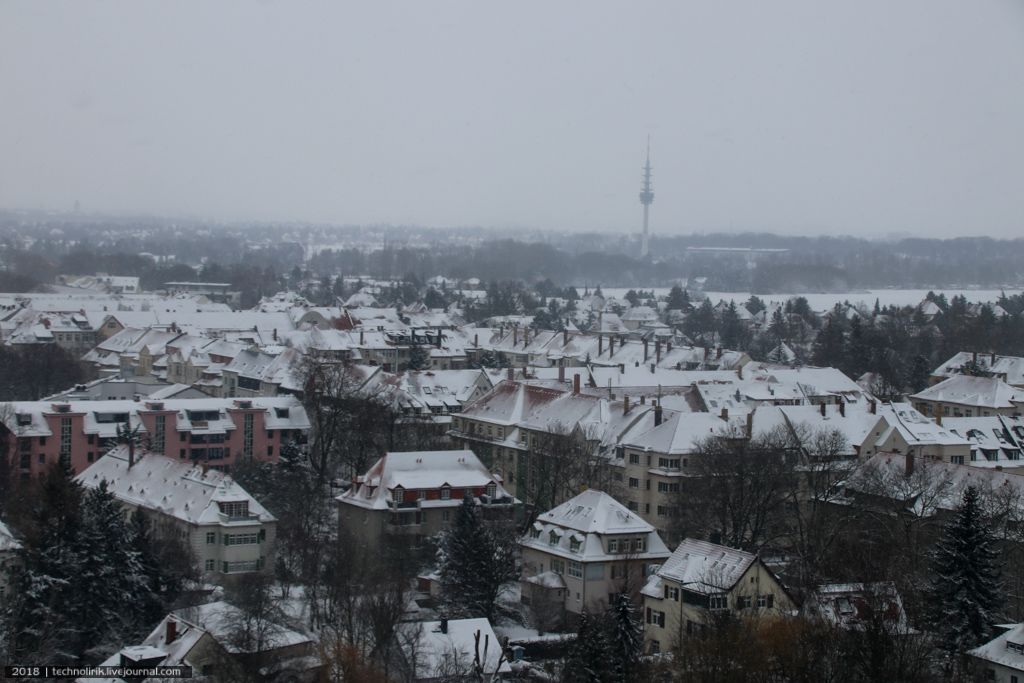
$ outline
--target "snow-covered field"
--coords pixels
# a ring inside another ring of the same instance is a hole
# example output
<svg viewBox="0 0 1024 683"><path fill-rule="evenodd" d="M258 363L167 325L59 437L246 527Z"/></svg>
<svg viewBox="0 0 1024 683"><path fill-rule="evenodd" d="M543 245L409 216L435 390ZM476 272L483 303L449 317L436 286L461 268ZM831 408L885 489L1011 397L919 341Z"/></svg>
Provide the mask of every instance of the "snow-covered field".
<svg viewBox="0 0 1024 683"><path fill-rule="evenodd" d="M837 303L848 301L855 304L861 301L871 307L877 299L881 306L894 305L915 305L922 302L929 289L879 289L840 293L812 293L758 294L759 298L767 302L784 302L792 297L805 296L813 310L822 311L830 309ZM962 294L971 302L995 302L1004 290L1007 296L1020 293L1020 289L1005 290L993 289L944 289L931 291L943 294L948 298ZM734 300L738 303L745 301L752 295L748 292L716 292L710 291L705 293L715 304L720 300ZM630 288L602 288L603 294L621 299ZM669 288L652 288L656 295L667 295Z"/></svg>

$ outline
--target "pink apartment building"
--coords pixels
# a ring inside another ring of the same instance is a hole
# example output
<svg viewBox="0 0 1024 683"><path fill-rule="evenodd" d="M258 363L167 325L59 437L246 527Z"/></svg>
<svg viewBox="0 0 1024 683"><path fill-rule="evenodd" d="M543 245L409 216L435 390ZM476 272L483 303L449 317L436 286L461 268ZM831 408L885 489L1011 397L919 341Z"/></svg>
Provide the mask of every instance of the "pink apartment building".
<svg viewBox="0 0 1024 683"><path fill-rule="evenodd" d="M6 438L13 471L22 479L40 475L54 463L65 461L77 475L117 444L118 429L126 426L138 433L139 447L184 461L202 461L215 469L228 469L237 459L246 458L276 462L282 445L294 440L304 443L310 424L302 404L293 396L276 397L175 399L168 400L42 401L0 404L0 442Z"/></svg>

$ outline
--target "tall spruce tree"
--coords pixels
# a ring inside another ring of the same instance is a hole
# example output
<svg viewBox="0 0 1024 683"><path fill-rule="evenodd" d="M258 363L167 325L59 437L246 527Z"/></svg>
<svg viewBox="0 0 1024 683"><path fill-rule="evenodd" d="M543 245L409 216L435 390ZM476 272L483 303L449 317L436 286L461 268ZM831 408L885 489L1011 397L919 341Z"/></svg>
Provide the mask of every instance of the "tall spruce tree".
<svg viewBox="0 0 1024 683"><path fill-rule="evenodd" d="M496 526L489 524L482 519L476 502L472 497L466 496L456 513L454 524L442 537L439 547L439 570L444 598L450 609L457 613L491 618L495 611L495 602L503 585L516 577L512 540Z"/></svg>
<svg viewBox="0 0 1024 683"><path fill-rule="evenodd" d="M933 610L933 622L940 637L940 647L952 653L962 653L986 639L999 617L1004 600L998 556L994 537L982 517L978 491L972 486L965 490L955 518L945 527L943 536L932 551L932 568L934 576L931 586Z"/></svg>
<svg viewBox="0 0 1024 683"><path fill-rule="evenodd" d="M631 599L626 593L620 593L614 600L609 612L609 643L615 680L623 683L638 680L638 669L643 643L642 630Z"/></svg>

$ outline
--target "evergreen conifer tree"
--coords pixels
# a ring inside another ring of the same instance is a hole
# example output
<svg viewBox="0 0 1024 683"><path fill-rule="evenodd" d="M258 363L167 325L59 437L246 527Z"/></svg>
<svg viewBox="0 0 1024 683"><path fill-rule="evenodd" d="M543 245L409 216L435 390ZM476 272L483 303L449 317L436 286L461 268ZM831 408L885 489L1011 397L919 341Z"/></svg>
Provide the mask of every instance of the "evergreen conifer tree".
<svg viewBox="0 0 1024 683"><path fill-rule="evenodd" d="M611 683L614 679L614 660L609 639L607 625L603 619L584 610L579 617L576 638L569 650L565 663L562 680L571 683Z"/></svg>
<svg viewBox="0 0 1024 683"><path fill-rule="evenodd" d="M516 577L512 538L506 538L482 519L476 501L467 495L458 509L452 527L443 535L439 548L439 570L444 597L450 608L458 613L490 618L494 615L496 599L503 585Z"/></svg>
<svg viewBox="0 0 1024 683"><path fill-rule="evenodd" d="M614 600L609 613L609 643L615 680L624 683L637 679L638 669L643 643L642 630L636 615L632 601L626 593L620 593Z"/></svg>
<svg viewBox="0 0 1024 683"><path fill-rule="evenodd" d="M934 575L931 587L934 625L940 637L940 646L952 653L961 653L987 639L998 618L1004 601L997 550L994 537L982 517L978 491L972 486L965 490L955 518L945 527L943 536L932 551L932 567Z"/></svg>

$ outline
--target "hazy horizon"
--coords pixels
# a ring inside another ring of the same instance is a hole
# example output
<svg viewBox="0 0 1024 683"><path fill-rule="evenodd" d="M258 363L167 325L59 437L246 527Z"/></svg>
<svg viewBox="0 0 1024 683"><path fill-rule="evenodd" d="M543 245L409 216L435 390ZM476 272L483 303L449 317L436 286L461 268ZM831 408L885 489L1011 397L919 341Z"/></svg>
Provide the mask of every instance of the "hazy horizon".
<svg viewBox="0 0 1024 683"><path fill-rule="evenodd" d="M650 216L653 234L764 232L786 235L841 234L874 238L971 236L1018 237L1024 208L1024 138L1019 121L1024 120L1024 4L1002 0L984 4L915 0L897 5L879 0L835 6L804 0L761 3L750 0L736 3L528 3L504 7L452 2L339 6L322 2L250 3L6 2L0 6L0 92L4 93L6 125L0 128L0 207L68 211L79 201L83 212L201 218L206 220L432 227L482 227L519 236L525 231L636 232L640 223L639 186L646 136L651 135L656 199Z"/></svg>

